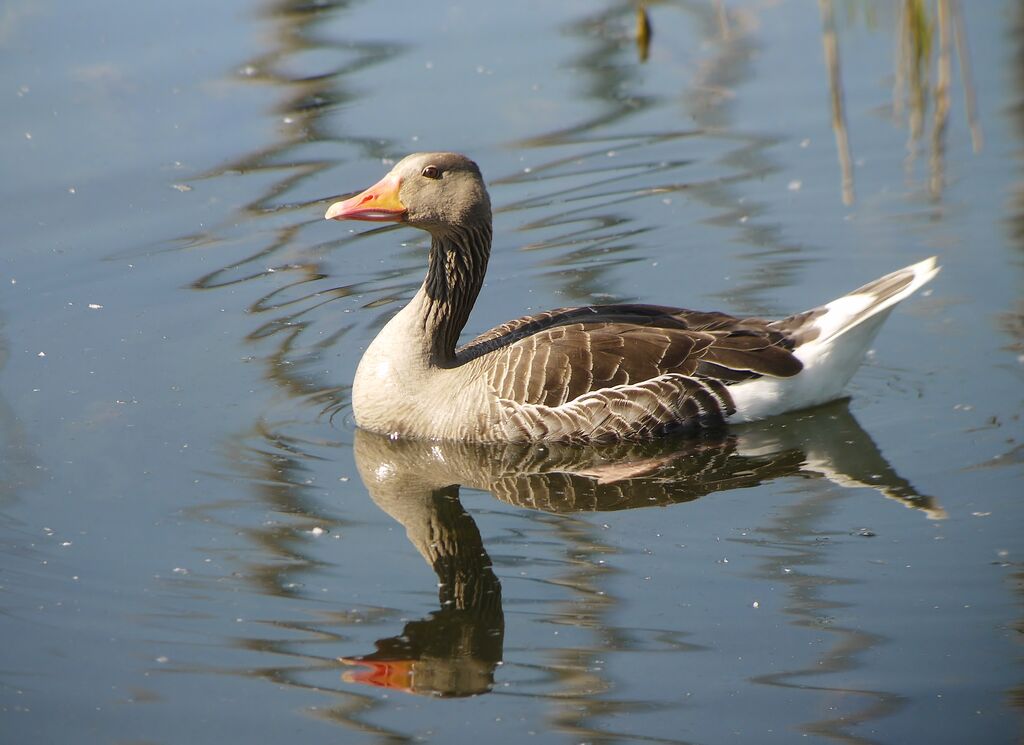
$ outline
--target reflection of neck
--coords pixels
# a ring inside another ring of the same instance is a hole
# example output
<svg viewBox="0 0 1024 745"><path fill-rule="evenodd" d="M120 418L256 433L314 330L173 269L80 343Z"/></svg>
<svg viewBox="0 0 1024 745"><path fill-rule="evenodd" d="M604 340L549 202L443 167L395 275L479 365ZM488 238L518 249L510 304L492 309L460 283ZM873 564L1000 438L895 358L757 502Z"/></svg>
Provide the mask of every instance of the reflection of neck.
<svg viewBox="0 0 1024 745"><path fill-rule="evenodd" d="M432 359L441 364L453 361L458 338L467 321L483 282L488 262L491 244L491 226L488 221L476 224L456 227L445 233L433 235L427 276L418 294L423 332L432 342Z"/></svg>
<svg viewBox="0 0 1024 745"><path fill-rule="evenodd" d="M409 528L409 536L426 560L431 564L439 579L439 598L442 608L469 611L485 616L501 610L501 586L493 571L476 523L465 511L458 498L458 486L452 486L434 493L432 499L434 508L432 518L422 531L415 535Z"/></svg>

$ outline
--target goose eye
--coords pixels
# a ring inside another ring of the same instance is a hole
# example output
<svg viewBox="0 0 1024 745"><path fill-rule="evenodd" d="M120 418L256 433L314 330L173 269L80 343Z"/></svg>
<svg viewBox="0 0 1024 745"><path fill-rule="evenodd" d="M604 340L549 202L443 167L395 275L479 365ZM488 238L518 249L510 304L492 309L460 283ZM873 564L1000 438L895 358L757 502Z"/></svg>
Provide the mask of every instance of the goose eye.
<svg viewBox="0 0 1024 745"><path fill-rule="evenodd" d="M432 165L428 165L422 171L421 175L427 178L434 179L439 179L441 176L441 172L436 166Z"/></svg>

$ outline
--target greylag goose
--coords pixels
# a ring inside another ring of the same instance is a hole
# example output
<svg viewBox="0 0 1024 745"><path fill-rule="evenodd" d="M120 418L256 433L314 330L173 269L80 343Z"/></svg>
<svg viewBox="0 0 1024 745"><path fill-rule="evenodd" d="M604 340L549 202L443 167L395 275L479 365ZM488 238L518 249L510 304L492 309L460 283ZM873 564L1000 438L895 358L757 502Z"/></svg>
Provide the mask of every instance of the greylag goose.
<svg viewBox="0 0 1024 745"><path fill-rule="evenodd" d="M625 304L561 308L507 322L460 346L456 346L483 283L491 246L492 227L489 197L477 164L456 153L421 153L406 156L376 185L327 209L326 219L400 222L429 232L431 239L426 279L411 301L386 324L364 353L354 379L351 402L358 427L397 437L488 442L559 441L604 441L647 438L678 430L754 420L838 399L891 309L935 276L939 269L933 257L885 276L820 307L774 321L653 305Z"/></svg>

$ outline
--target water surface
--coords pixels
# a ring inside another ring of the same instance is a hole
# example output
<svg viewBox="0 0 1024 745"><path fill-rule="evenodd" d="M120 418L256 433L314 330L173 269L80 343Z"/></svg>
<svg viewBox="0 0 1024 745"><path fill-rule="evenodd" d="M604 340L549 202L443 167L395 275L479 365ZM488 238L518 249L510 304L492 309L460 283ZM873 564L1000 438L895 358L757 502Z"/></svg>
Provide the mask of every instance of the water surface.
<svg viewBox="0 0 1024 745"><path fill-rule="evenodd" d="M14 1L0 17L3 249L0 264L0 727L10 742L275 742L302 736L344 742L794 742L1013 742L1021 727L1020 604L1024 202L1021 175L1023 17L1017 3L667 2L648 5L649 46L638 45L635 3L389 4L378 2L181 2L161 7L107 0L87 5ZM643 300L753 314L785 314L825 301L883 273L936 253L945 268L933 284L893 315L842 403L700 439L598 449L481 448L394 443L353 429L348 388L362 349L423 278L426 238L411 230L323 222L328 201L372 183L408 151L461 149L482 165L496 207L494 256L468 334L530 311L575 303Z"/></svg>

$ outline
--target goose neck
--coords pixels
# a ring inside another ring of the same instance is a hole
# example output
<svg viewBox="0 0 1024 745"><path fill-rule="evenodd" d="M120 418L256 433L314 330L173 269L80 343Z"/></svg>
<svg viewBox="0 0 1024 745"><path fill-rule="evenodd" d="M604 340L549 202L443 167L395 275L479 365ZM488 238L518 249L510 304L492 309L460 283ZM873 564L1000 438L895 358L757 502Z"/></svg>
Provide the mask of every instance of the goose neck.
<svg viewBox="0 0 1024 745"><path fill-rule="evenodd" d="M489 257L491 242L491 228L489 224L462 227L432 236L427 276L418 294L422 309L421 318L423 331L431 342L431 356L437 364L449 364L454 361L456 347L460 335L467 322L483 283Z"/></svg>

